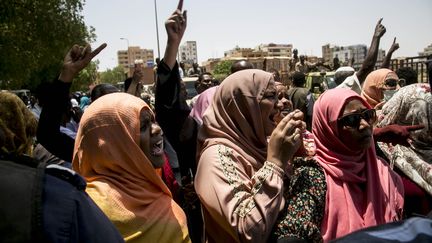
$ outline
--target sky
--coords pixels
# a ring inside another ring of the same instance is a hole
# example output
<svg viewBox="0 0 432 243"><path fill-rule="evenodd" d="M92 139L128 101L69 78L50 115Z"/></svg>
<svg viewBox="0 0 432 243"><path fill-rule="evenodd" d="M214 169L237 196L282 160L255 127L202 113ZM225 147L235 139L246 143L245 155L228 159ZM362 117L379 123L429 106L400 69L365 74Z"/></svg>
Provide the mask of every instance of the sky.
<svg viewBox="0 0 432 243"><path fill-rule="evenodd" d="M419 52L432 43L432 0L296 0L267 0L263 1L253 0L184 0L183 10L187 10L188 24L182 43L186 41L197 41L198 63L211 58L223 57L224 52L237 46L245 48L253 48L261 44L275 43L280 44L291 44L299 50L299 54L322 56L321 47L328 43L342 46L360 44L369 46L378 19L383 18L382 23L387 30L380 43L380 48L388 51L395 36L400 47L392 57L402 57L417 56ZM100 71L117 66L117 50L127 50L128 42L119 38L128 38L129 45L154 50L155 58L159 56L156 29L155 0L86 0L82 13L87 26L94 26L97 39L92 45L93 49L103 43L109 44L97 57ZM160 56L163 57L167 39L164 22L176 8L178 0L156 0L159 37Z"/></svg>

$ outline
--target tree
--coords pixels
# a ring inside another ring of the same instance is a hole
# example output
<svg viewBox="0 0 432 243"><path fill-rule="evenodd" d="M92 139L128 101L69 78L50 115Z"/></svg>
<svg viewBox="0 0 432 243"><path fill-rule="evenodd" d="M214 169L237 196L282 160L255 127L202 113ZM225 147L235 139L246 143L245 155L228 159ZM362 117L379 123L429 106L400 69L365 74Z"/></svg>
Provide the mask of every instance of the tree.
<svg viewBox="0 0 432 243"><path fill-rule="evenodd" d="M81 14L84 0L47 0L41 1L19 0L2 0L0 3L0 52L3 56L0 59L0 88L7 89L27 88L34 89L40 82L54 79L59 72L64 55L73 44L83 44L95 40L94 28L90 27L86 27Z"/></svg>
<svg viewBox="0 0 432 243"><path fill-rule="evenodd" d="M98 72L97 71L99 62L97 61L91 61L86 68L85 68L79 73L77 77L75 77L72 83L71 90L72 91L84 91L84 92L89 90L89 86L96 82L98 76Z"/></svg>
<svg viewBox="0 0 432 243"><path fill-rule="evenodd" d="M233 61L229 60L226 60L219 62L216 66L213 72L213 74L214 78L220 81L222 81L229 75L231 71L231 67L233 63Z"/></svg>
<svg viewBox="0 0 432 243"><path fill-rule="evenodd" d="M126 78L125 72L123 67L119 65L111 70L112 69L108 69L105 71L100 73L100 83L103 83L116 84L125 80Z"/></svg>

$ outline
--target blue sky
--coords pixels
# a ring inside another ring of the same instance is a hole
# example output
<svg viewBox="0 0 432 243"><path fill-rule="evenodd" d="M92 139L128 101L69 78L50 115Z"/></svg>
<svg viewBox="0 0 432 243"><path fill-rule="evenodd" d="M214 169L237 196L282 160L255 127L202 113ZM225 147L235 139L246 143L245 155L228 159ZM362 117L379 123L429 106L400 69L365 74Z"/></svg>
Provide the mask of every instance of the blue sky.
<svg viewBox="0 0 432 243"><path fill-rule="evenodd" d="M268 0L264 1L252 0L184 0L184 9L188 10L188 26L182 41L193 40L197 41L199 63L210 58L223 56L224 52L237 46L244 47L254 47L262 43L270 43L293 44L301 54L322 56L321 46L327 43L343 45L365 44L369 46L376 23L382 17L382 24L388 29L380 44L380 48L387 50L396 36L401 48L393 56L415 56L427 46L432 44L432 0L364 0L360 1L348 0ZM155 57L158 57L155 21L154 0L86 0L83 12L85 23L96 28L97 39L93 47L105 42L109 45L97 57L100 62L99 69L103 70L117 66L117 50L127 48L127 42L119 38L127 38L130 45L154 50ZM157 0L160 51L163 57L166 43L165 21L178 4L176 0Z"/></svg>

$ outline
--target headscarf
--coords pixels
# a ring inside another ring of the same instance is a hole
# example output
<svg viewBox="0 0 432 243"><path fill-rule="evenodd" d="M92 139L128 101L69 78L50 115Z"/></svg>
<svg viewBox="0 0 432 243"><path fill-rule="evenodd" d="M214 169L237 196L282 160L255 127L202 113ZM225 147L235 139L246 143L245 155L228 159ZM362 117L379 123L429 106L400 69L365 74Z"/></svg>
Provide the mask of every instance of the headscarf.
<svg viewBox="0 0 432 243"><path fill-rule="evenodd" d="M397 74L390 69L382 68L372 72L367 76L365 81L363 85L363 88L361 92L361 96L368 102L370 106L375 107L378 103L382 102L383 97L384 97L383 93L383 89L386 80L390 79L394 79L399 80Z"/></svg>
<svg viewBox="0 0 432 243"><path fill-rule="evenodd" d="M83 115L75 142L73 161L73 168L87 180L87 192L114 224L126 240L133 240L137 242L180 242L189 241L185 215L181 208L173 201L170 191L156 172L149 159L140 148L140 114L142 110L148 110L153 114L147 104L138 98L126 93L112 93L99 98L89 107Z"/></svg>
<svg viewBox="0 0 432 243"><path fill-rule="evenodd" d="M394 164L398 168L409 178L432 195L432 98L430 84L413 84L402 88L384 105L379 120L378 127L381 127L392 124L407 125L417 125L422 124L426 127L424 129L410 132L412 141L409 147L398 145L394 145L383 143L378 143L381 149L389 159L392 165Z"/></svg>
<svg viewBox="0 0 432 243"><path fill-rule="evenodd" d="M84 96L82 98L81 96L80 102L80 106L81 110L83 110L84 111L90 103L90 99L88 97Z"/></svg>
<svg viewBox="0 0 432 243"><path fill-rule="evenodd" d="M210 106L204 114L203 121L203 126L198 135L198 156L207 147L216 144L223 144L233 149L238 153L244 156L249 163L256 169L261 167L266 158L267 150L267 138L264 129L264 125L261 116L261 111L259 108L259 104L263 97L265 91L270 82L274 82L272 74L261 70L251 69L236 72L228 77L222 83L214 95L214 99Z"/></svg>
<svg viewBox="0 0 432 243"><path fill-rule="evenodd" d="M33 137L36 137L37 125L37 121L35 117L18 96L12 93L4 91L0 91L0 129L4 133L0 143L1 147L1 152L32 155Z"/></svg>
<svg viewBox="0 0 432 243"><path fill-rule="evenodd" d="M190 113L190 117L191 115L201 126L202 122L202 118L206 110L211 103L214 95L219 86L214 86L204 91L204 92L200 94L193 107Z"/></svg>
<svg viewBox="0 0 432 243"><path fill-rule="evenodd" d="M335 88L324 92L314 105L314 118L312 126L312 130L315 137L316 149L316 154L315 158L324 170L327 186L325 209L321 230L324 240L328 241L366 227L397 220L403 207L403 187L400 177L390 170L387 164L377 158L373 141L367 150L357 151L349 147L341 141L337 123L337 119L343 114L344 107L351 99L359 99L367 108L371 107L352 90Z"/></svg>

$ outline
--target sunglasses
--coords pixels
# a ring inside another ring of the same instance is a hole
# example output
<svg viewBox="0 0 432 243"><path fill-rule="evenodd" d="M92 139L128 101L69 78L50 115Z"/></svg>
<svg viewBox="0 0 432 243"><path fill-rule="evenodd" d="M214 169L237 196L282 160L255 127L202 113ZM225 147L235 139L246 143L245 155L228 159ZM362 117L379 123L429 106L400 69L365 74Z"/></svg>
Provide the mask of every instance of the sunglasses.
<svg viewBox="0 0 432 243"><path fill-rule="evenodd" d="M363 119L371 125L376 121L376 113L375 109L369 109L362 111L363 112L347 114L337 119L338 123L342 126L346 126L358 129L360 125L361 119Z"/></svg>
<svg viewBox="0 0 432 243"><path fill-rule="evenodd" d="M399 81L400 80L393 79L389 79L385 81L385 85L389 87L396 87L398 85Z"/></svg>

